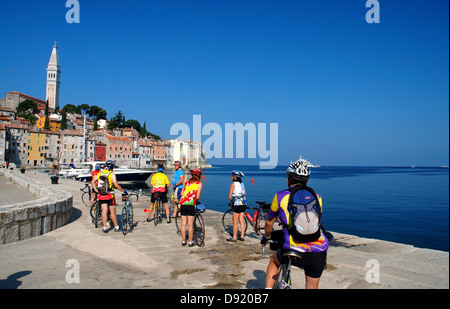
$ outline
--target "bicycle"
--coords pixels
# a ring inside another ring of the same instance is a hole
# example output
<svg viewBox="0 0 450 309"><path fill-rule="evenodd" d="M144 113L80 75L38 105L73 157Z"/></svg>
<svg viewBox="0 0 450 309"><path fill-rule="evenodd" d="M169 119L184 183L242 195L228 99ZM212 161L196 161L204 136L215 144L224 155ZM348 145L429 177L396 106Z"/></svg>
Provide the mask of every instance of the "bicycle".
<svg viewBox="0 0 450 309"><path fill-rule="evenodd" d="M163 222L162 221L163 209L163 204L162 206L161 200L159 196L155 194L155 198L156 198L153 209L153 221L156 227L159 223Z"/></svg>
<svg viewBox="0 0 450 309"><path fill-rule="evenodd" d="M292 289L292 284L291 269L293 260L297 259L301 259L301 253L293 250L288 250L281 253L289 258L287 264L283 264L281 265L276 278L275 284L273 288L276 289ZM281 248L282 242L275 240L269 239L262 249L262 257L265 258L265 247L269 242L270 246L270 249L275 251Z"/></svg>
<svg viewBox="0 0 450 309"><path fill-rule="evenodd" d="M195 208L196 208L196 212L194 221L193 226L193 242L197 244L197 246L202 247L205 245L205 226L202 214L206 211L206 208L204 204L198 203ZM178 232L181 236L181 216L180 211L178 208L175 220L176 225L177 229L177 234Z"/></svg>
<svg viewBox="0 0 450 309"><path fill-rule="evenodd" d="M90 210L91 221L97 229L98 225L99 227L99 222L101 222L101 208L97 199L95 201L91 207Z"/></svg>
<svg viewBox="0 0 450 309"><path fill-rule="evenodd" d="M133 221L133 206L130 198L134 195L137 197L136 201L138 201L139 197L139 195L135 193L131 193L129 194L122 194L122 201L124 201L125 202L123 207L122 210L121 222L122 226L122 232L124 236L130 231L134 228Z"/></svg>
<svg viewBox="0 0 450 309"><path fill-rule="evenodd" d="M260 206L256 207L247 207L244 219L244 233L246 233L248 226L248 221L258 235L261 235L264 228L265 223L268 217L268 213L270 209L270 204L265 202L255 201ZM230 207L224 214L222 218L222 223L224 230L230 233L230 235L233 235L232 206L231 202L227 205ZM252 216L248 211L254 211Z"/></svg>
<svg viewBox="0 0 450 309"><path fill-rule="evenodd" d="M86 207L90 207L90 203L93 191L91 187L88 183L86 183L84 188L83 188L79 190L83 192L81 196L81 198L83 203Z"/></svg>

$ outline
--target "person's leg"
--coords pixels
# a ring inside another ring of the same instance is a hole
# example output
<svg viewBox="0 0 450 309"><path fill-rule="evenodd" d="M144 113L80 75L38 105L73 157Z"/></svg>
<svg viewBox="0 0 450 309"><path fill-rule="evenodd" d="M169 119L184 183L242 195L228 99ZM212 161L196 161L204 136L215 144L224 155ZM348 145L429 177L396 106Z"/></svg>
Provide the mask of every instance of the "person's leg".
<svg viewBox="0 0 450 309"><path fill-rule="evenodd" d="M170 223L171 222L170 215L170 211L168 202L164 203L163 203L165 210L167 223Z"/></svg>
<svg viewBox="0 0 450 309"><path fill-rule="evenodd" d="M110 216L111 219L114 225L114 227L116 230L117 231L119 226L117 221L116 210L116 205L112 205L114 206L109 206Z"/></svg>
<svg viewBox="0 0 450 309"><path fill-rule="evenodd" d="M320 278L313 278L306 275L305 276L305 289L318 289Z"/></svg>
<svg viewBox="0 0 450 309"><path fill-rule="evenodd" d="M281 265L278 260L275 252L271 257L267 268L266 275L266 281L265 288L273 288L276 281L276 279L279 269L280 265Z"/></svg>
<svg viewBox="0 0 450 309"><path fill-rule="evenodd" d="M188 230L189 243L192 243L193 237L193 225L195 218L195 216L187 216Z"/></svg>
<svg viewBox="0 0 450 309"><path fill-rule="evenodd" d="M182 238L183 243L187 242L186 241L186 226L188 219L187 221L187 216L183 215L181 215L181 224L180 231Z"/></svg>
<svg viewBox="0 0 450 309"><path fill-rule="evenodd" d="M101 206L101 211L102 221L104 229L107 227L108 213L109 207L107 202L102 201Z"/></svg>
<svg viewBox="0 0 450 309"><path fill-rule="evenodd" d="M245 221L244 215L245 217L245 212L241 212L240 214L239 212L239 220L241 231L241 239L243 240L245 236L245 224L244 219ZM237 236L237 233L236 234Z"/></svg>
<svg viewBox="0 0 450 309"><path fill-rule="evenodd" d="M233 229L233 239L236 239L237 237L238 229L238 225L239 213L232 212ZM241 228L242 230L242 226L241 224Z"/></svg>

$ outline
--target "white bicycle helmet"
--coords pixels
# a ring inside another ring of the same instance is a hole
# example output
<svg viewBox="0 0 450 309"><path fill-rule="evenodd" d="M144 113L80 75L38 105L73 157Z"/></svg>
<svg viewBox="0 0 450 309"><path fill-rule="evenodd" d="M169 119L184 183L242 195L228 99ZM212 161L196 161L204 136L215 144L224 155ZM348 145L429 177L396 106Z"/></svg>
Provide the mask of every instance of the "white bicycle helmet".
<svg viewBox="0 0 450 309"><path fill-rule="evenodd" d="M240 178L244 177L244 173L238 170L233 170L232 173L232 175L234 175Z"/></svg>
<svg viewBox="0 0 450 309"><path fill-rule="evenodd" d="M286 171L289 177L293 179L303 181L308 179L310 175L310 167L314 166L308 161L307 160L300 157L300 159L294 162L290 163Z"/></svg>

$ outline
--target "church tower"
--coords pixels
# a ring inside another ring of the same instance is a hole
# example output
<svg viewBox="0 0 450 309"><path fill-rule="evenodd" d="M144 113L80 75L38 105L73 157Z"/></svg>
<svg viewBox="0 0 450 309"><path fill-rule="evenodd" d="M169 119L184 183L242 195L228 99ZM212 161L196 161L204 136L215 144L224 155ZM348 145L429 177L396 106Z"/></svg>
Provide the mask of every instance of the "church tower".
<svg viewBox="0 0 450 309"><path fill-rule="evenodd" d="M60 76L61 72L59 62L57 51L56 41L55 41L49 63L48 62L47 70L46 100L49 102L49 109L57 110L59 107L59 100L60 80Z"/></svg>

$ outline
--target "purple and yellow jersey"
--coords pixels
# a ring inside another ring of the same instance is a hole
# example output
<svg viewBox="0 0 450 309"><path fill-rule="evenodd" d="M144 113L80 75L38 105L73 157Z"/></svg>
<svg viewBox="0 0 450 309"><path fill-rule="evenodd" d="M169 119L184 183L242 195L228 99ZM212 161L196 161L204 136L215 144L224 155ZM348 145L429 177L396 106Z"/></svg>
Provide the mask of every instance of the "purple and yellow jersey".
<svg viewBox="0 0 450 309"><path fill-rule="evenodd" d="M287 226L289 213L287 209L287 205L289 201L290 191L284 190L276 193L273 199L269 213L269 216L273 218L277 217L283 225L283 230L284 240L283 249L288 250L293 250L301 252L322 252L327 250L329 245L328 240L324 234L323 230L321 228L321 234L318 240L314 242L305 243L301 243L295 242L288 232L285 227ZM319 204L322 209L322 197L318 194L319 200Z"/></svg>

